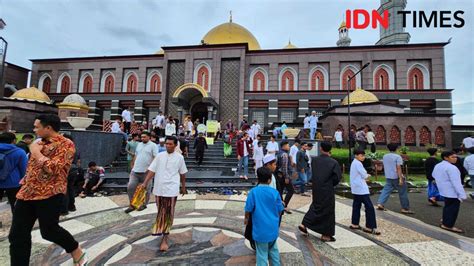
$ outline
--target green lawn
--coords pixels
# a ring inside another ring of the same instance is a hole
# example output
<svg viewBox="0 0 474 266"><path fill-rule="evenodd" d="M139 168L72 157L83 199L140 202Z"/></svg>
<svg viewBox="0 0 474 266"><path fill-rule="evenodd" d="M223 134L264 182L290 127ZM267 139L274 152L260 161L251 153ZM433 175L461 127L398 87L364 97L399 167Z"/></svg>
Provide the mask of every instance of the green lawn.
<svg viewBox="0 0 474 266"><path fill-rule="evenodd" d="M410 181L414 183L415 184L422 184L427 185L427 180L425 175L414 174L412 175L409 174L408 179L408 181ZM372 176L369 178L371 181L375 181L385 184L385 176L383 175L378 175L376 180L375 176ZM350 183L349 176L348 174L343 174L343 180L342 182Z"/></svg>

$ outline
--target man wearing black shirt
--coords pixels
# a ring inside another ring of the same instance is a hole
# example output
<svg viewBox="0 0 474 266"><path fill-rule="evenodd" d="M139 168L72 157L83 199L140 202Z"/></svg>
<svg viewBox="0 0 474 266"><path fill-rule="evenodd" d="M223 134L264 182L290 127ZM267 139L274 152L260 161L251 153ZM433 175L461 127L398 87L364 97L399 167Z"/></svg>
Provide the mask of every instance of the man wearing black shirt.
<svg viewBox="0 0 474 266"><path fill-rule="evenodd" d="M430 157L426 159L425 164L425 170L426 176L428 180L428 200L431 204L433 206L439 206L437 202L440 198L436 183L432 175L435 165L439 163L439 160L436 158L437 154L437 149L435 148L430 148L426 151L429 153Z"/></svg>

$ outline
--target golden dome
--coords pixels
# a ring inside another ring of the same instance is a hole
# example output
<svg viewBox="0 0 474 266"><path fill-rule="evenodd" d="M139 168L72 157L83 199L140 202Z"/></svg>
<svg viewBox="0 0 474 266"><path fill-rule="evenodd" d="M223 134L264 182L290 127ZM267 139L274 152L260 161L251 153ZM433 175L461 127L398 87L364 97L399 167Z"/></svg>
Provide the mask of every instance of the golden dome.
<svg viewBox="0 0 474 266"><path fill-rule="evenodd" d="M293 49L298 48L296 46L291 43L291 41L289 41L287 45L284 47L282 48L285 49Z"/></svg>
<svg viewBox="0 0 474 266"><path fill-rule="evenodd" d="M157 55L161 55L164 54L164 50L162 48L154 53Z"/></svg>
<svg viewBox="0 0 474 266"><path fill-rule="evenodd" d="M236 23L233 23L231 19L230 22L224 23L217 26L210 30L201 40L206 44L220 44L243 43L248 43L249 50L261 50L260 46L257 40L252 33L242 26Z"/></svg>
<svg viewBox="0 0 474 266"><path fill-rule="evenodd" d="M12 95L8 98L12 99L25 100L51 104L51 101L47 94L40 90L35 87L31 87L29 88L25 88L17 91Z"/></svg>
<svg viewBox="0 0 474 266"><path fill-rule="evenodd" d="M367 91L360 88L357 88L357 89L349 94L350 104L354 104L367 103L379 102L378 98L372 93ZM347 96L342 100L342 105L347 105L348 101Z"/></svg>
<svg viewBox="0 0 474 266"><path fill-rule="evenodd" d="M344 20L340 25L339 29L344 28L346 27L346 23Z"/></svg>

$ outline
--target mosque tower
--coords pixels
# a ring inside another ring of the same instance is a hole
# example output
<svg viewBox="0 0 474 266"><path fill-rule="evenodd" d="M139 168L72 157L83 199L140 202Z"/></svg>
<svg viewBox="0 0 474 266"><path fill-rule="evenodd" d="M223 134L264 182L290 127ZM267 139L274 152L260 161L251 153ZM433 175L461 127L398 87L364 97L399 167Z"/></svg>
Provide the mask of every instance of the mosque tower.
<svg viewBox="0 0 474 266"><path fill-rule="evenodd" d="M338 30L339 32L339 39L336 44L337 44L338 47L350 46L351 40L349 37L348 32L345 21L343 21L340 26Z"/></svg>
<svg viewBox="0 0 474 266"><path fill-rule="evenodd" d="M402 14L398 14L398 11L402 11L406 8L407 0L381 0L381 4L377 11L380 15L387 9L389 13L389 27L386 29L380 26L380 39L376 43L376 45L404 44L408 43L410 39L410 34L404 31L403 24L402 25L403 19Z"/></svg>

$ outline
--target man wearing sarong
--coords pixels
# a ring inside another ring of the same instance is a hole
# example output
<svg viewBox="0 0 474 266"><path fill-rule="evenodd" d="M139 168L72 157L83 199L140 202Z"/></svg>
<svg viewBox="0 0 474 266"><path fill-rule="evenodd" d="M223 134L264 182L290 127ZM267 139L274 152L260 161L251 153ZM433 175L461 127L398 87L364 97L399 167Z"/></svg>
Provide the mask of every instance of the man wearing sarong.
<svg viewBox="0 0 474 266"><path fill-rule="evenodd" d="M176 200L179 193L180 185L181 183L181 194L186 194L185 182L187 170L183 156L175 150L178 142L177 138L173 136L166 136L166 152L160 153L156 156L148 169L148 174L142 186L146 187L153 177L154 181L153 193L156 197L156 202L158 211L156 220L152 230L152 235L163 236L160 246L160 251L166 251L169 247L167 239L173 223Z"/></svg>
<svg viewBox="0 0 474 266"><path fill-rule="evenodd" d="M325 242L331 241L335 241L334 234L335 236L335 191L334 187L341 181L341 169L337 161L330 157L330 151L332 147L329 142L321 142L320 147L320 151L321 155L312 159L311 163L312 171L312 185L313 201L308 211L304 217L302 224L298 226L299 230L306 235L308 234L307 229L309 229L322 235L321 240Z"/></svg>

